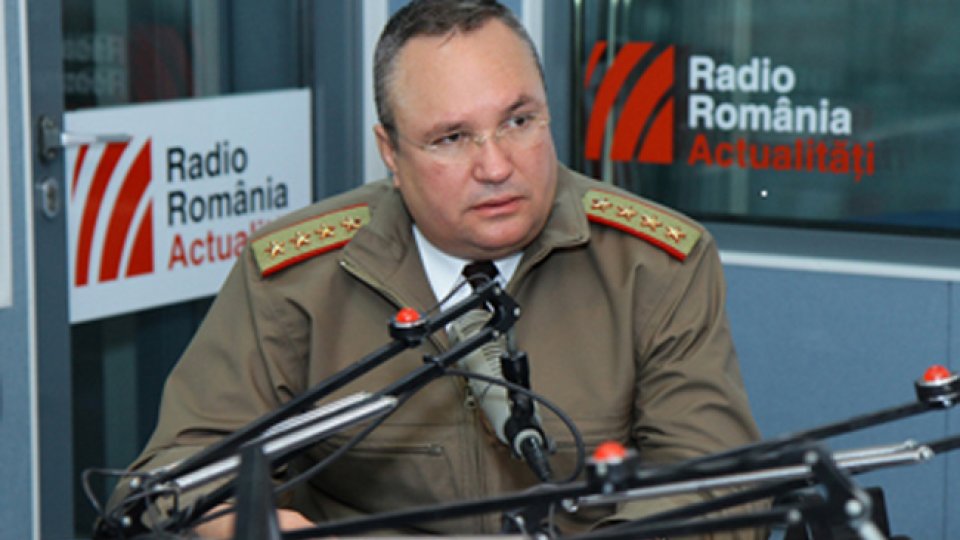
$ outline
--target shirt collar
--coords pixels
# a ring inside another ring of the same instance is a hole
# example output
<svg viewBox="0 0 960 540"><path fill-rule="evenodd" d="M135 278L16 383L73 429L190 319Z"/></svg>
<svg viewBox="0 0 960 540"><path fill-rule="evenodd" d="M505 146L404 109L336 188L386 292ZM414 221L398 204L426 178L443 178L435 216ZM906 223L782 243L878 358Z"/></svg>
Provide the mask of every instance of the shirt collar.
<svg viewBox="0 0 960 540"><path fill-rule="evenodd" d="M450 255L440 250L426 238L414 223L412 228L415 241L423 264L427 279L437 299L442 302L442 307L446 308L469 296L470 288L461 274L463 267L472 261ZM503 258L493 261L499 272L497 279L503 287L507 284L514 274L522 256L522 252L518 252Z"/></svg>

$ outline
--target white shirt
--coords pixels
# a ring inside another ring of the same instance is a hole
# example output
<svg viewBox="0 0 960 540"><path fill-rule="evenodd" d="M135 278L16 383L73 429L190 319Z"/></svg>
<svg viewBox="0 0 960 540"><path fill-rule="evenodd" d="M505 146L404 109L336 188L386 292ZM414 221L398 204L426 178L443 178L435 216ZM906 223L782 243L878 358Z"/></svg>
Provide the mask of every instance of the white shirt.
<svg viewBox="0 0 960 540"><path fill-rule="evenodd" d="M473 261L464 259L450 255L442 251L434 245L419 231L418 227L414 224L413 233L420 256L423 263L427 279L437 299L442 302L441 307L447 308L469 296L471 289L462 275L463 267ZM497 279L501 286L505 286L512 277L518 266L523 252L518 252L507 257L493 261L499 272Z"/></svg>

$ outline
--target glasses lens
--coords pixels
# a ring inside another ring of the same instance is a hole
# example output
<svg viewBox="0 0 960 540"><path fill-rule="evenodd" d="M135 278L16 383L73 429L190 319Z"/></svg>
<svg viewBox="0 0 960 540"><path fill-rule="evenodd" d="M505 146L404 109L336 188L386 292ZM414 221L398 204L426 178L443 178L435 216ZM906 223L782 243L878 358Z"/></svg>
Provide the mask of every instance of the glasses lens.
<svg viewBox="0 0 960 540"><path fill-rule="evenodd" d="M502 137L504 141L513 148L523 149L533 145L541 140L545 130L543 129L547 122L546 120L538 117L534 117L522 124L517 125L505 130Z"/></svg>
<svg viewBox="0 0 960 540"><path fill-rule="evenodd" d="M498 144L502 150L520 150L528 148L540 142L546 132L545 126L549 123L548 119L536 115L523 122L503 124L492 137L466 133L460 133L455 139L447 138L440 143L435 143L422 146L423 149L436 159L448 162L465 162L473 159L482 146L487 143Z"/></svg>

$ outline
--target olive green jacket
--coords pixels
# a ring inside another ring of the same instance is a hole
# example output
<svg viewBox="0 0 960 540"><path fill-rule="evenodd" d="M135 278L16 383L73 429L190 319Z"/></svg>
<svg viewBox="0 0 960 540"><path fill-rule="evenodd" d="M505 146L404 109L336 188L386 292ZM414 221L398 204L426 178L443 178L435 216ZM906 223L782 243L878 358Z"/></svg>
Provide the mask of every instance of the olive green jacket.
<svg viewBox="0 0 960 540"><path fill-rule="evenodd" d="M529 354L532 388L560 406L574 419L589 447L614 439L636 448L645 463L671 463L755 441L759 434L750 412L724 310L725 286L717 251L709 234L687 218L559 166L557 195L546 228L528 247L506 290L523 308L515 327L518 346ZM262 242L243 254L165 387L158 428L134 468L148 469L180 459L269 411L390 341L386 324L400 307L408 306L424 312L438 304L424 274L403 200L388 181L379 181L305 208L264 228L263 236L289 233L288 251L306 223L317 229L317 216L342 217L342 211L369 210L369 220L344 247L290 260L282 268L273 266ZM500 443L470 402L462 379L447 376L427 385L357 447L311 480L309 487L282 501L321 521L514 492L536 484L533 474ZM436 354L450 345L440 331L421 348L399 355L335 395L379 390L421 366L424 354ZM571 438L559 421L541 410L545 429L558 444L552 467L559 478L570 473L574 456ZM453 533L491 533L500 529L497 515L422 524L418 531ZM634 517L696 499L697 495L623 503L616 518ZM297 471L337 448L348 438L337 434L291 464ZM577 517L563 517L562 527L571 530L589 526L608 510L594 510ZM625 200L637 211L624 213ZM662 236L673 223L673 238Z"/></svg>

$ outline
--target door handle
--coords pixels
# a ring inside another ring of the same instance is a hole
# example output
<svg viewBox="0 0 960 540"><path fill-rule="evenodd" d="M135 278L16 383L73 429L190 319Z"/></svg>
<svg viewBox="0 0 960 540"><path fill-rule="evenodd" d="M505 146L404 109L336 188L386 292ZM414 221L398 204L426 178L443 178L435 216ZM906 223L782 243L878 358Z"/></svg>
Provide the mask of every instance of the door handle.
<svg viewBox="0 0 960 540"><path fill-rule="evenodd" d="M126 134L84 134L69 132L60 132L60 147L66 148L78 146L86 144L104 144L116 142L127 142L131 140L133 136Z"/></svg>
<svg viewBox="0 0 960 540"><path fill-rule="evenodd" d="M116 142L126 142L132 139L132 135L120 133L114 134L82 134L61 131L54 120L50 116L42 115L39 119L38 132L39 158L45 162L53 161L57 156L57 150L87 144L104 144Z"/></svg>

